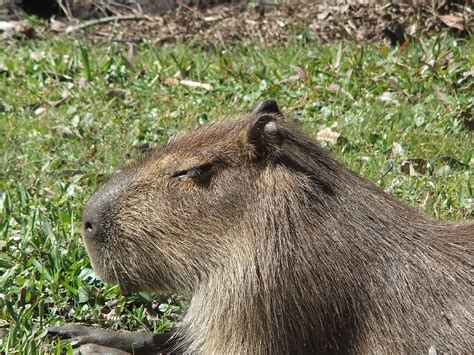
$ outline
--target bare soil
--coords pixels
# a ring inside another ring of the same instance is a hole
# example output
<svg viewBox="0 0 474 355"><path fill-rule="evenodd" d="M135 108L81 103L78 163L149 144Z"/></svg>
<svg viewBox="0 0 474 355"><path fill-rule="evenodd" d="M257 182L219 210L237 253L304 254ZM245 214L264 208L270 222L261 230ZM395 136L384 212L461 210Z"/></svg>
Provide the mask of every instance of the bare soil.
<svg viewBox="0 0 474 355"><path fill-rule="evenodd" d="M296 33L305 38L327 41L349 38L362 42L369 42L387 40L393 45L402 44L412 35L422 33L430 34L447 30L459 36L466 36L473 32L474 12L468 2L456 1L423 2L397 3L357 1L334 5L327 2L300 0L287 1L277 6L270 1L262 1L260 6L252 7L240 2L231 1L227 3L213 6L193 6L180 2L176 8L163 14L163 9L158 8L154 2L131 5L124 1L106 2L95 1L93 6L85 0L76 2L76 8L63 7L62 15L48 22L48 26L37 31L42 35L53 35L85 36L95 42L108 41L140 42L146 40L155 43L171 43L194 40L205 45L209 45L218 43L223 45L242 40L250 40L259 42L264 45L278 42L283 43L289 41ZM85 12L81 12L80 4Z"/></svg>

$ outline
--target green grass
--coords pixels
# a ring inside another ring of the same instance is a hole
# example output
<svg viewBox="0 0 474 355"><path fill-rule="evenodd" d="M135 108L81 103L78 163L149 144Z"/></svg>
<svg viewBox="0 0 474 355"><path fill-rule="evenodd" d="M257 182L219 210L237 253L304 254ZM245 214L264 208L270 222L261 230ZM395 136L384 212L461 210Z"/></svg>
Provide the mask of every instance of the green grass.
<svg viewBox="0 0 474 355"><path fill-rule="evenodd" d="M473 113L472 69L474 65L473 39L456 39L444 34L438 37L415 39L403 53L382 45L362 46L347 42L324 45L296 40L288 44L267 48L244 44L223 48L204 48L191 44L162 49L146 43L139 45L133 66L127 62L127 47L116 44L93 45L75 40L57 39L0 43L0 130L1 144L0 167L0 329L4 334L0 347L2 353L39 353L64 351L65 345L52 345L44 336L48 325L74 321L120 329L159 331L169 326L177 309L165 306L180 304L181 300L162 295L139 294L124 298L115 285L105 285L95 278L80 239L79 221L83 206L96 187L128 160L137 157L142 149L165 142L169 137L229 114L251 109L262 99L272 97L312 135L328 126L345 137L340 144L328 147L336 157L365 177L378 183L385 189L436 218L456 220L473 217L472 171L474 158L472 135L463 124L463 117ZM402 161L416 158L426 160L427 168L423 174L411 177L401 170ZM186 79L212 84L212 90L167 84L176 75ZM393 143L403 146L405 156L392 156ZM300 79L289 80L295 73L294 65L300 67ZM147 315L157 313L163 321L154 321ZM456 159L456 164L446 165L447 156Z"/></svg>

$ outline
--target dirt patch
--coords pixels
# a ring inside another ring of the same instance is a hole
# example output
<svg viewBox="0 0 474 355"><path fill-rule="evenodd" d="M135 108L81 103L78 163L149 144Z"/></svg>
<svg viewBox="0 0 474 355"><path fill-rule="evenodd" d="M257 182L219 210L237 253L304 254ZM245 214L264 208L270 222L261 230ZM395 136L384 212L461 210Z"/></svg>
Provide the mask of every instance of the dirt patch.
<svg viewBox="0 0 474 355"><path fill-rule="evenodd" d="M406 36L418 33L433 33L447 29L461 36L472 32L473 16L472 9L454 4L447 11L435 13L429 6L414 7L407 5L390 3L385 5L355 4L334 5L320 4L305 4L297 6L286 5L286 6L249 9L242 5L222 5L203 10L188 7L184 7L152 20L140 20L136 22L108 23L97 27L92 37L97 41L112 36L117 40L128 41L139 41L146 39L154 43L167 42L180 42L194 39L207 44L218 43L224 44L241 40L256 40L262 44L288 41L295 32L312 39L328 41L349 37L359 41L377 41L388 38L392 44L404 42Z"/></svg>
<svg viewBox="0 0 474 355"><path fill-rule="evenodd" d="M268 2L263 6L252 8L242 3L223 4L206 8L194 7L182 4L178 8L163 15L154 15L151 9L128 8L123 6L107 7L100 18L82 22L71 16L49 22L49 31L59 35L86 36L95 42L114 40L114 41L139 42L145 40L155 43L173 43L194 40L205 45L220 43L224 45L241 40L250 40L259 42L263 45L276 42L285 43L296 34L302 37L327 41L349 38L362 42L369 42L387 40L392 44L403 44L409 36L421 33L428 34L448 30L457 35L464 36L468 35L473 31L474 15L472 7L454 2L445 2L438 6L426 5L422 3L415 5L396 3L379 4L355 2L351 4L333 5L304 1L298 1L277 6Z"/></svg>

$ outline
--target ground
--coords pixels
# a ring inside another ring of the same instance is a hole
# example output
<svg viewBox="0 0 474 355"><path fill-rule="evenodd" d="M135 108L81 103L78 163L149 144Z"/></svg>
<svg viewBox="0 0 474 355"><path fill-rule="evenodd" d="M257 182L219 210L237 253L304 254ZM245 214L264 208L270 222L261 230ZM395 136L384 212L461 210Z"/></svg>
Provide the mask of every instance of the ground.
<svg viewBox="0 0 474 355"><path fill-rule="evenodd" d="M291 27L283 44L278 39L262 44L261 38L215 42L187 37L185 42L165 45L151 39L140 40L132 45L108 36L97 44L96 29L67 36L41 35L43 22L35 23L36 39L12 37L0 43L0 153L0 329L3 335L0 352L43 353L47 351L57 353L70 347L45 338L45 330L50 325L74 321L116 329L159 331L171 326L182 302L178 296L138 294L124 297L115 285L105 285L95 277L80 239L80 217L84 204L97 186L126 163L181 132L240 111L251 110L260 100L271 97L276 99L287 116L299 122L303 128L349 167L434 218L456 220L473 218L473 111L474 43L471 37L444 29L438 33L416 35L400 45L374 39L371 43L349 38L328 41L312 36L310 27Z"/></svg>

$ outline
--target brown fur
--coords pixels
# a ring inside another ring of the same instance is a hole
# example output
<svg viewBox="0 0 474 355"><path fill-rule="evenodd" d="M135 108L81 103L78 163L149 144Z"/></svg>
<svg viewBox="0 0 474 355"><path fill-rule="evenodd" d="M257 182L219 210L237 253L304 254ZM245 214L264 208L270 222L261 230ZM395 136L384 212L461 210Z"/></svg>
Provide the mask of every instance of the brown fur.
<svg viewBox="0 0 474 355"><path fill-rule="evenodd" d="M439 351L473 353L473 335L472 240L474 229L472 221L460 223L440 223L425 217L342 166L305 135L283 120L279 112L257 112L227 119L175 140L119 174L95 194L86 209L101 217L99 230L95 238L84 238L95 269L104 280L117 282L124 291L167 289L182 292L189 296L190 303L179 331L182 338L180 349L207 354L247 353L256 354L327 352L350 353L427 353L431 347ZM202 180L191 178L177 179L173 173L212 163L209 179Z"/></svg>

